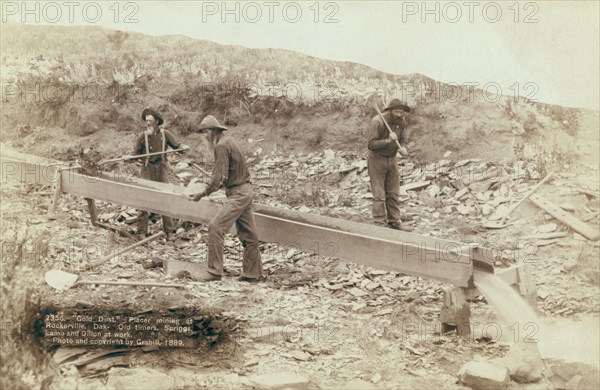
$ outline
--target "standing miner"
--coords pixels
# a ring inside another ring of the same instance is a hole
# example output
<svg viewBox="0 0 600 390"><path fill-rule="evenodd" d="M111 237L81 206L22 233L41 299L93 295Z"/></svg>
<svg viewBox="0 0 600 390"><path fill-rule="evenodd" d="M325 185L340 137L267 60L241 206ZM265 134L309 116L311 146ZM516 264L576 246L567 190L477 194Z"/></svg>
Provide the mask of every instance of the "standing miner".
<svg viewBox="0 0 600 390"><path fill-rule="evenodd" d="M368 131L368 170L373 198L372 213L374 223L379 226L388 227L393 229L411 231L412 229L402 225L400 214L399 190L400 184L399 172L396 154L400 151L404 156L408 153L402 145L406 142L405 131L405 121L404 116L406 112L410 112L410 108L398 99L392 99L381 115L378 115L371 120L370 127ZM390 126L391 132L387 128L385 121Z"/></svg>
<svg viewBox="0 0 600 390"><path fill-rule="evenodd" d="M220 124L214 116L208 115L202 120L199 131L208 130L207 138L211 148L214 152L215 163L211 180L207 188L201 193L189 195L190 200L197 201L222 187L225 189L227 199L224 203L222 209L214 216L209 225L208 252L208 268L197 278L202 281L220 280L223 273L223 253L224 235L235 222L238 237L244 249L243 254L242 274L238 280L249 282L256 282L264 279L259 244L252 206L253 198L253 189L250 183L250 176L244 154L236 140L224 132L228 129Z"/></svg>
<svg viewBox="0 0 600 390"><path fill-rule="evenodd" d="M141 117L146 124L146 131L137 137L132 155L140 155L167 151L166 150L168 146L174 149L182 148L186 150L190 148L186 145L182 145L176 141L173 135L170 131L160 128L164 121L158 112L150 108L143 109ZM168 183L169 164L166 154L158 154L144 158L140 175L144 179L166 183ZM143 210L138 210L137 233L142 237L148 235L148 212ZM167 241L175 241L173 219L167 216L163 216L163 229L166 235Z"/></svg>

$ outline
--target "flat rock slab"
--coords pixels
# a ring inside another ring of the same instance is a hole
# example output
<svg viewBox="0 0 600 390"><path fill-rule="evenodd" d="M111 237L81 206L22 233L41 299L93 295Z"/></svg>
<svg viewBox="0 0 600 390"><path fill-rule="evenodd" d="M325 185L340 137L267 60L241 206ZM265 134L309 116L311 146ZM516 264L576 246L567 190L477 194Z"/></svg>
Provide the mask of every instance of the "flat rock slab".
<svg viewBox="0 0 600 390"><path fill-rule="evenodd" d="M460 383L464 384L464 385L476 390L489 390L506 388L510 381L509 369L499 364L485 361L471 361L463 365L458 374Z"/></svg>

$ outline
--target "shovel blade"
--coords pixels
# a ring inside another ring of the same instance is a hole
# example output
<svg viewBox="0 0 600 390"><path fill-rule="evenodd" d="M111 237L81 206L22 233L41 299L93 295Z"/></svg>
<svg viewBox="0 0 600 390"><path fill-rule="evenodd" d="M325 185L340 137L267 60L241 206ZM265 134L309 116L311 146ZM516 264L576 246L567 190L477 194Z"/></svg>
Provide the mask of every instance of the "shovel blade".
<svg viewBox="0 0 600 390"><path fill-rule="evenodd" d="M67 290L73 286L76 282L78 278L78 275L59 270L50 270L45 273L45 280L48 285L55 289L60 290Z"/></svg>

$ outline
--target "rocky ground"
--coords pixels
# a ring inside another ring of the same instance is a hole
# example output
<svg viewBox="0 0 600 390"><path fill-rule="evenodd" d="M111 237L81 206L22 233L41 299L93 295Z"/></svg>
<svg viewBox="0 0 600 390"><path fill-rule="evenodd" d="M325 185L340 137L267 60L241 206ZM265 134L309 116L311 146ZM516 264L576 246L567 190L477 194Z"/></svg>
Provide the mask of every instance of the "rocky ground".
<svg viewBox="0 0 600 390"><path fill-rule="evenodd" d="M511 214L507 228L491 230L482 226L487 221L499 221L508 208L551 171L555 175L536 192L598 230L599 165L598 112L557 106L506 95L492 102L479 95L448 101L427 90L440 84L422 75L388 76L372 69L270 50L250 56L242 47L227 47L180 37L150 37L97 28L87 29L85 42L63 28L5 26L2 37L8 51L0 64L7 91L2 107L2 146L58 160L76 160L79 151L92 147L105 159L128 154L137 132L144 130L138 114L147 106L155 107L166 118L165 126L192 149L184 156L173 157L171 183L191 187L204 180L192 162L210 171L211 156L202 137L194 132L204 115L214 114L240 142L250 161L259 203L369 223L371 201L366 168L365 133L376 103L381 107L405 85L423 87L410 103L413 109L408 119L410 157L401 162L403 219L416 233L494 248L498 270L520 262L529 264L537 290L539 344L543 360L534 351L508 347L516 331L531 332L521 327L504 329L502 339L486 333L483 325L497 323L497 310L482 295L471 300L472 324L481 324L467 340L440 332L439 316L446 284L338 261L323 247L310 254L264 242L261 246L268 281L257 285L241 284L232 277L240 271L240 246L235 237L226 237L227 278L207 285L167 275L160 263L169 259L201 263L206 259L206 227L181 222L176 243L155 241L81 274L83 278L184 283L185 289L81 285L59 293L44 283L46 269L74 270L132 243L131 239L91 226L84 199L63 195L55 218L47 217L51 189L7 181L1 182L1 375L3 388L187 388L228 389L249 388L463 388L457 372L468 362L460 377L464 380L482 373L494 377L496 387L507 382L505 366L520 362L527 375L514 375L508 388L598 388L598 309L599 293L598 242L589 240L527 201ZM198 349L154 350L47 348L40 345L34 325L47 306L59 307L200 310L211 318L207 344ZM136 210L98 202L100 221L128 229L135 224ZM276 92L289 83L301 83L305 99L287 99L279 93L248 91L248 87L273 85ZM104 168L135 176L140 169L133 164L115 164ZM323 77L340 69L333 91L321 89L332 81ZM149 50L162 56L146 61ZM531 385L515 382L535 378ZM220 62L203 61L218 55ZM160 220L150 228L160 231Z"/></svg>
<svg viewBox="0 0 600 390"><path fill-rule="evenodd" d="M293 388L463 388L456 373L469 361L501 363L509 349L510 334L496 337L477 327L469 339L458 338L455 333L442 334L438 318L443 300L443 283L338 261L324 254L308 254L266 243L261 245L268 281L257 285L238 282L234 277L240 270L241 247L233 235L226 238L226 278L207 285L180 274L180 278L166 275L159 262L166 259L199 262L206 260L206 227L181 222L176 243L156 241L83 274L86 279L137 280L185 283L184 290L117 286L79 286L59 293L44 283L43 273L50 268L74 270L132 242L128 238L90 226L85 200L69 195L61 196L56 217L46 216L50 188L9 182L2 185L2 233L3 247L2 294L11 298L30 290L42 309L45 305L192 308L208 311L224 324L219 341L195 350L80 350L63 347L41 357L46 363L23 363L17 379L30 387L71 388L126 388L136 382L140 388ZM503 229L485 229L483 222L497 219L549 171L549 167L524 162L494 164L476 159L454 161L450 152L438 163L420 165L405 159L401 164L404 219L417 233L464 242L474 242L497 249L496 265L499 269L523 261L530 265L538 292L537 302L542 329L553 329L538 335L545 369L536 382L527 385L511 381L508 388L584 388L598 382L597 332L599 299L598 241L588 240L527 201L509 216L510 225ZM354 153L329 151L285 156L274 154L253 159L252 170L259 196L256 202L368 223L371 202L365 160ZM538 192L589 224L598 227L598 171L582 165L559 170ZM135 210L98 202L100 220L127 228L135 219ZM188 187L201 180L187 157L172 159L173 182ZM494 309L481 295L470 302L473 324L487 324L499 321ZM29 316L21 319L18 336L8 331L9 337L27 338ZM16 350L3 345L3 358L17 365ZM3 306L3 314L15 311L17 306ZM122 166L114 169L136 171L135 166ZM571 343L558 345L558 339L571 339ZM160 220L150 228L160 231ZM491 376L495 367L482 369ZM27 350L37 348L34 340ZM284 384L273 383L283 377Z"/></svg>

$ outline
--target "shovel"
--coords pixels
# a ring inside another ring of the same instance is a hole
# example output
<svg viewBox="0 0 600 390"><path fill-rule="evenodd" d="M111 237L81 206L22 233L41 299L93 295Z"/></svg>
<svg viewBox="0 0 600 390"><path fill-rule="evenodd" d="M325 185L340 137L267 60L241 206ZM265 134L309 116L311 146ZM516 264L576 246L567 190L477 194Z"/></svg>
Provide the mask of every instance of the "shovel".
<svg viewBox="0 0 600 390"><path fill-rule="evenodd" d="M69 288L76 284L105 284L128 285L127 282L89 282L83 281L77 282L78 275L59 270L51 270L46 272L45 277L46 282L55 289L61 290ZM164 232L159 232L117 252L106 256L94 263L86 265L83 269L83 271L87 271L93 268L105 263L115 257L146 243L164 235Z"/></svg>
<svg viewBox="0 0 600 390"><path fill-rule="evenodd" d="M155 234L120 250L115 253L110 254L100 259L95 263L86 265L83 269L83 271L88 271L94 268L107 262L113 258L129 251L137 247L147 243L160 237L164 236L164 231ZM50 272L55 272L55 270L51 270ZM64 272L62 271L56 271L59 272Z"/></svg>
<svg viewBox="0 0 600 390"><path fill-rule="evenodd" d="M106 285L140 286L153 287L167 287L182 288L185 286L178 284L169 284L145 282L122 282L95 280L82 280L78 281L79 276L78 275L59 270L51 270L45 273L45 280L48 285L58 290L67 290L78 285L86 284L91 285L99 284Z"/></svg>
<svg viewBox="0 0 600 390"><path fill-rule="evenodd" d="M491 229L501 229L507 227L511 225L511 223L506 223L506 220L511 213L527 199L544 183L552 176L554 172L550 172L548 175L537 184L528 192L525 194L523 198L509 208L503 216L500 221L488 221L483 224L483 227Z"/></svg>

